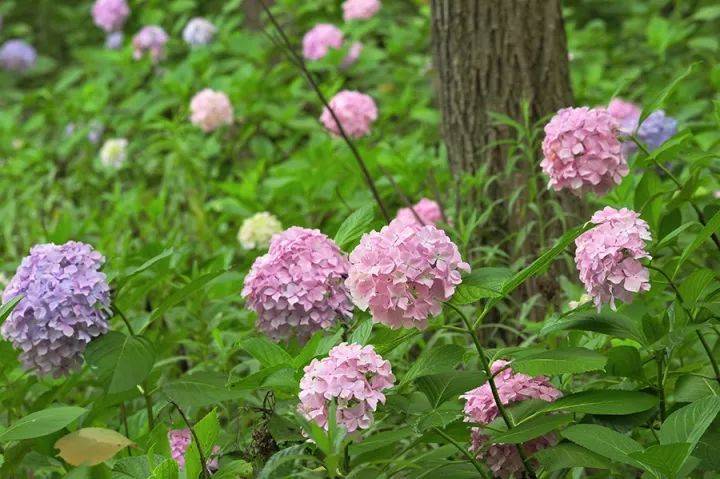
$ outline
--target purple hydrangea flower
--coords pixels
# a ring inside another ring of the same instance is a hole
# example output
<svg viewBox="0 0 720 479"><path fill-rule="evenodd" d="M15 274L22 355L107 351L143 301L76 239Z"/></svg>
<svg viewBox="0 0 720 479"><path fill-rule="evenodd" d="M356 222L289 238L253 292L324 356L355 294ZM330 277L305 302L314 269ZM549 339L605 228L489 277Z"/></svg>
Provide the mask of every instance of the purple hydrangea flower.
<svg viewBox="0 0 720 479"><path fill-rule="evenodd" d="M12 39L5 42L0 49L0 65L7 70L19 72L23 72L31 68L35 65L37 58L37 52L31 45L24 41L19 39Z"/></svg>
<svg viewBox="0 0 720 479"><path fill-rule="evenodd" d="M640 126L638 130L638 136L647 146L651 151L656 149L660 146L677 132L677 120L669 116L662 110L657 110L649 115Z"/></svg>
<svg viewBox="0 0 720 479"><path fill-rule="evenodd" d="M130 9L127 4L126 0L96 0L91 11L94 23L108 33L120 30L130 14Z"/></svg>
<svg viewBox="0 0 720 479"><path fill-rule="evenodd" d="M201 17L197 17L190 20L183 30L182 35L184 40L188 45L195 46L207 45L212 41L217 29L211 22Z"/></svg>
<svg viewBox="0 0 720 479"><path fill-rule="evenodd" d="M104 257L87 244L71 241L62 245L42 244L34 246L18 268L15 274L3 292L2 301L7 302L20 295L24 296L1 327L0 331L5 339L10 340L17 349L21 350L20 359L28 369L35 369L39 375L52 374L56 377L67 374L81 364L81 356L87 344L94 338L108 331L107 310L110 305L110 290L105 275L99 270L104 262Z"/></svg>
<svg viewBox="0 0 720 479"><path fill-rule="evenodd" d="M122 31L113 32L109 33L106 37L105 43L105 47L111 50L116 50L121 48L124 40L124 35Z"/></svg>

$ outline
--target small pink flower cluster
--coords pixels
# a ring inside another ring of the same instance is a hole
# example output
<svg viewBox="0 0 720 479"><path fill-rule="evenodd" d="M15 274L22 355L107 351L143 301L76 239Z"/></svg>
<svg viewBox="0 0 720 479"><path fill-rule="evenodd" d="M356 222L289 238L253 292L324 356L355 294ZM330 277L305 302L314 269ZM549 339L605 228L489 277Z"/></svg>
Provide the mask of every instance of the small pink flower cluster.
<svg viewBox="0 0 720 479"><path fill-rule="evenodd" d="M304 58L308 60L318 60L323 58L329 53L330 49L341 49L344 44L344 35L342 31L334 25L321 23L314 27L305 34L302 41ZM347 67L356 61L361 52L363 47L362 43L355 42L350 45L348 53L343 61L342 66Z"/></svg>
<svg viewBox="0 0 720 479"><path fill-rule="evenodd" d="M508 366L509 362L502 360L494 361L491 367L500 401L505 406L528 399L538 399L549 402L553 402L563 394L544 377L533 377L519 373L515 373ZM483 448L489 436L484 435L479 428L472 428L472 443L470 451L476 453L478 458L487 462L496 477L507 478L522 471L523 467L522 461L514 445L508 444L494 444L487 448ZM465 421L484 425L491 422L500 415L488 382L466 393L459 398L467 400L464 408L465 416ZM521 446L528 456L539 450L552 445L556 442L554 435L548 435L526 442Z"/></svg>
<svg viewBox="0 0 720 479"><path fill-rule="evenodd" d="M256 259L245 279L242 295L247 299L248 306L258 314L257 328L276 339L286 337L295 332L299 338L306 338L317 330L330 328L339 318L351 318L353 307L347 290L343 283L348 273L348 261L336 244L320 231L298 227L291 227L282 233L275 235L270 244L268 253Z"/></svg>
<svg viewBox="0 0 720 479"><path fill-rule="evenodd" d="M408 224L396 219L379 232L374 231L363 236L360 243L350 255L350 270L346 284L355 303L362 310L369 309L375 322L383 323L392 328L410 327L425 328L429 317L438 315L442 308L442 302L450 298L461 281L461 271L469 271L471 266L463 262L457 247L444 232L432 225L420 226L416 223Z"/></svg>
<svg viewBox="0 0 720 479"><path fill-rule="evenodd" d="M92 8L92 14L94 23L108 33L120 31L130 13L130 9L127 4L126 0L96 0Z"/></svg>
<svg viewBox="0 0 720 479"><path fill-rule="evenodd" d="M379 0L347 0L342 4L343 14L343 18L346 22L353 20L363 20L371 18L378 12L381 7L381 4Z"/></svg>
<svg viewBox="0 0 720 479"><path fill-rule="evenodd" d="M619 127L615 119L603 108L594 108L582 107L561 109L545 127L546 135L542 144L544 158L541 163L542 170L549 176L549 186L558 191L569 187L576 195L585 190L589 190L601 195L606 193L614 184L618 184L629 171L627 163L617 136Z"/></svg>
<svg viewBox="0 0 720 479"><path fill-rule="evenodd" d="M641 114L641 110L639 106L631 102L629 102L619 98L614 98L609 104L607 109L610 114L617 122L621 133L626 135L630 135L634 133L638 126L639 119Z"/></svg>
<svg viewBox="0 0 720 479"><path fill-rule="evenodd" d="M159 26L155 25L149 25L142 28L132 39L133 51L133 59L140 60L147 51L151 58L153 63L157 63L165 57L165 45L168 40L168 36L164 30Z"/></svg>
<svg viewBox="0 0 720 479"><path fill-rule="evenodd" d="M225 93L207 88L202 90L193 97L190 104L191 122L200 128L205 132L210 132L224 125L232 125L234 112L231 102Z"/></svg>
<svg viewBox="0 0 720 479"><path fill-rule="evenodd" d="M413 224L418 223L415 213L425 225L435 225L443 219L441 209L438 203L427 198L422 198L419 202L414 205L411 210L409 207L398 210L396 217L396 219L406 224Z"/></svg>
<svg viewBox="0 0 720 479"><path fill-rule="evenodd" d="M369 134L372 123L378 118L378 109L372 97L356 91L343 90L334 96L330 101L329 105L342 126L343 129L347 135L353 138L358 138ZM334 135L340 135L340 130L328 107L323 110L320 120L326 128Z"/></svg>
<svg viewBox="0 0 720 479"><path fill-rule="evenodd" d="M330 402L335 400L337 405L336 416L337 423L345 427L349 433L361 429L366 429L372 424L373 414L378 404L385 402L384 390L393 386L395 379L389 362L376 353L372 345L363 346L356 344L342 343L330 350L328 357L321 360L314 359L304 370L305 374L300 382L300 389L298 410L309 420L314 421L324 429L328 429L328 410Z"/></svg>
<svg viewBox="0 0 720 479"><path fill-rule="evenodd" d="M168 431L168 439L173 460L177 463L179 470L185 469L185 454L192 441L191 429L185 428ZM220 450L220 446L214 446L210 456L207 460L206 466L208 471L212 473L219 469L219 461L218 457Z"/></svg>
<svg viewBox="0 0 720 479"><path fill-rule="evenodd" d="M645 248L645 242L651 240L651 234L647 223L639 218L639 214L626 208L619 210L607 207L593 214L591 222L598 225L576 238L576 249L575 262L587 293L594 298L594 302L599 309L603 303L609 303L615 309L615 299L618 298L628 303L632 301L632 293L650 290L649 271L641 264L640 259L651 258Z"/></svg>

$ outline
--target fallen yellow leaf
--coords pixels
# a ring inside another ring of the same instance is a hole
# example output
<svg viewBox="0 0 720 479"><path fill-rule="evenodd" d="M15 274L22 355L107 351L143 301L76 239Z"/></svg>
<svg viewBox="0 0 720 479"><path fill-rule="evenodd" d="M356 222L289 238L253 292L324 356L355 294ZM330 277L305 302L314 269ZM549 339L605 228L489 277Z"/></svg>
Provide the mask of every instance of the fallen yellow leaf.
<svg viewBox="0 0 720 479"><path fill-rule="evenodd" d="M60 451L58 455L68 463L74 466L86 465L93 466L101 463L111 458L123 448L134 445L133 442L118 432L108 429L91 427L77 430L61 438L55 443L55 447Z"/></svg>

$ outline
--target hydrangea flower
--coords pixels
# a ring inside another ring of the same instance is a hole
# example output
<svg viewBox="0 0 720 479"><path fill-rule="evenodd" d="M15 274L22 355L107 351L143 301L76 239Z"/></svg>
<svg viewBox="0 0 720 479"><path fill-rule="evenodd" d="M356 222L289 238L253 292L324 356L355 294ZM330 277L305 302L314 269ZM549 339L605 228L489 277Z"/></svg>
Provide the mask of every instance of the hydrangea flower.
<svg viewBox="0 0 720 479"><path fill-rule="evenodd" d="M552 403L562 395L545 377L535 377L513 372L507 361L499 360L490 365L501 403L505 406L529 399L538 399ZM489 437L483 434L480 428L474 427L472 431L470 451L476 453L478 459L485 461L496 477L507 478L513 476L518 477L523 468L523 464L514 444L493 444L488 448L484 447ZM488 382L459 397L467 402L464 407L465 421L484 425L490 423L500 415ZM555 436L551 434L528 441L522 445L524 452L529 456L541 449L556 444Z"/></svg>
<svg viewBox="0 0 720 479"><path fill-rule="evenodd" d="M127 158L127 149L128 141L124 138L112 138L105 141L100 151L100 161L103 166L110 169L118 169L122 167Z"/></svg>
<svg viewBox="0 0 720 479"><path fill-rule="evenodd" d="M373 423L373 413L379 404L385 402L384 390L393 386L395 379L389 362L376 353L372 345L363 346L356 344L341 343L330 350L328 357L321 360L315 359L304 369L304 375L300 382L299 404L298 409L302 415L327 430L328 426L328 409L331 401L335 400L337 405L336 414L337 424L343 426L351 433L359 429L367 429Z"/></svg>
<svg viewBox="0 0 720 479"><path fill-rule="evenodd" d="M378 117L378 110L372 97L356 91L343 90L334 96L328 104L339 120L346 134L353 138L359 138L368 134L372 124ZM323 110L320 120L326 128L334 135L340 135L340 130L328 107Z"/></svg>
<svg viewBox="0 0 720 479"><path fill-rule="evenodd" d="M179 470L184 470L185 466L185 454L192 441L192 434L189 428L168 430L168 440L171 452L171 456L178 466ZM220 448L216 445L212 450L209 458L206 458L206 465L208 472L216 472L219 468L219 461L218 456L220 452Z"/></svg>
<svg viewBox="0 0 720 479"><path fill-rule="evenodd" d="M619 184L621 180L628 172L628 166L618 138L619 125L605 108L562 108L545 127L545 137L542 144L544 158L541 163L542 170L549 176L549 186L558 191L568 187L576 194L588 190L603 195L615 184Z"/></svg>
<svg viewBox="0 0 720 479"><path fill-rule="evenodd" d="M350 255L350 271L346 283L355 304L362 310L370 310L374 322L382 323L394 329L405 327L425 328L429 317L438 315L441 311L443 302L450 298L461 281L461 271L469 271L471 266L463 262L457 247L444 232L432 225L407 224L395 219L379 232L374 231L364 235L359 244Z"/></svg>
<svg viewBox="0 0 720 479"><path fill-rule="evenodd" d="M127 4L126 0L96 0L92 8L92 14L94 23L106 32L113 32L121 30L130 13L130 9Z"/></svg>
<svg viewBox="0 0 720 479"><path fill-rule="evenodd" d="M10 39L4 43L0 49L0 65L5 69L10 71L21 72L27 71L34 66L37 60L37 55L36 51L31 45L24 41L19 39Z"/></svg>
<svg viewBox="0 0 720 479"><path fill-rule="evenodd" d="M133 56L135 60L140 60L146 52L149 54L153 63L157 63L165 57L165 46L168 40L168 35L160 26L154 25L149 25L144 27L134 36L132 41L133 49Z"/></svg>
<svg viewBox="0 0 720 479"><path fill-rule="evenodd" d="M677 132L677 120L669 116L662 110L657 110L649 115L643 122L639 128L637 134L640 140L644 142L650 151L657 149Z"/></svg>
<svg viewBox="0 0 720 479"><path fill-rule="evenodd" d="M234 113L232 105L229 99L225 93L207 88L202 90L193 97L190 104L190 110L191 114L190 119L192 123L200 128L205 132L210 132L224 125L232 125Z"/></svg>
<svg viewBox="0 0 720 479"><path fill-rule="evenodd" d="M618 98L614 98L609 104L607 109L610 114L618 123L619 130L622 134L629 135L633 134L637 128L642 109L637 105L631 102Z"/></svg>
<svg viewBox="0 0 720 479"><path fill-rule="evenodd" d="M188 45L195 46L207 45L212 41L218 29L209 21L201 17L197 17L190 20L183 29L182 35L184 40Z"/></svg>
<svg viewBox="0 0 720 479"><path fill-rule="evenodd" d="M123 32L118 31L109 33L106 37L105 43L105 47L111 50L116 50L121 48L124 40L124 36Z"/></svg>
<svg viewBox="0 0 720 479"><path fill-rule="evenodd" d="M628 303L632 301L632 294L650 290L649 273L639 260L650 257L645 248L645 242L652 240L648 224L639 218L639 214L626 208L618 210L607 206L593 215L591 220L596 226L576 238L576 249L575 260L579 275L588 295L592 296L596 305L599 309L603 303L609 303L615 309L615 299L618 298Z"/></svg>
<svg viewBox="0 0 720 479"><path fill-rule="evenodd" d="M251 250L257 248L264 248L268 246L273 235L282 231L282 226L279 220L273 215L267 212L260 212L244 220L238 232L238 240L243 248L247 250Z"/></svg>
<svg viewBox="0 0 720 479"><path fill-rule="evenodd" d="M403 208L397 211L396 219L406 224L419 224L415 215L419 216L420 220L425 224L435 225L442 220L442 212L438 203L427 198L422 198L419 202L413 205L412 209L408 208Z"/></svg>
<svg viewBox="0 0 720 479"><path fill-rule="evenodd" d="M20 358L26 368L35 370L40 375L52 374L56 377L67 374L81 364L83 353L88 342L108 331L107 310L110 305L110 291L105 275L99 271L105 258L88 244L71 241L62 245L42 244L34 246L23 260L2 295L3 304L20 295L24 296L0 328L1 335L21 351Z"/></svg>
<svg viewBox="0 0 720 479"><path fill-rule="evenodd" d="M94 144L98 144L102 138L105 128L104 124L98 120L94 120L90 122L89 129L87 136L88 141Z"/></svg>
<svg viewBox="0 0 720 479"><path fill-rule="evenodd" d="M256 259L245 279L242 295L247 301L249 308L258 313L257 328L276 340L293 334L304 340L317 330L329 328L339 319L352 317L352 305L348 292L343 283L347 276L349 264L345 256L335 243L320 231L298 227L292 227L272 237L268 253Z"/></svg>
<svg viewBox="0 0 720 479"><path fill-rule="evenodd" d="M347 68L356 62L363 50L364 46L361 42L353 42L350 47L347 54L343 60L342 65L343 68Z"/></svg>
<svg viewBox="0 0 720 479"><path fill-rule="evenodd" d="M306 60L318 60L326 56L330 49L339 49L343 46L344 37L342 31L332 24L318 24L305 34L302 41L303 47L303 55Z"/></svg>
<svg viewBox="0 0 720 479"><path fill-rule="evenodd" d="M347 0L342 4L343 14L343 19L347 21L359 19L360 20L368 19L374 16L379 11L381 4L379 0Z"/></svg>

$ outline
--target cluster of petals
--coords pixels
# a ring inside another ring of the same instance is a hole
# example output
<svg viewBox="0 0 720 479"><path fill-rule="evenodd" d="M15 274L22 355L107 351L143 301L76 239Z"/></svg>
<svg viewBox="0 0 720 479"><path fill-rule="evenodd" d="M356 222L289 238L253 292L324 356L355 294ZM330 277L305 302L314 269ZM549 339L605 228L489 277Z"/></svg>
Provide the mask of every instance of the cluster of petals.
<svg viewBox="0 0 720 479"><path fill-rule="evenodd" d="M557 389L543 376L535 377L513 372L508 361L499 360L490 365L500 401L505 406L529 399L538 399L552 403L563 394ZM477 454L478 459L485 461L497 477L507 478L522 472L523 464L515 446L510 444L494 444L486 447L488 436L483 433L480 428L474 427L472 431L472 443L470 451ZM467 402L464 407L465 421L482 425L490 424L499 414L490 386L487 382L481 386L465 393L459 397ZM539 450L555 444L555 436L547 435L524 443L522 447L528 456Z"/></svg>
<svg viewBox="0 0 720 479"><path fill-rule="evenodd" d="M352 303L344 283L349 267L347 258L333 241L318 230L296 227L292 227L272 237L268 253L256 259L245 279L242 295L247 301L247 306L258 314L257 328L276 340L294 334L301 339L305 339L317 330L329 328L339 319L352 317Z"/></svg>
<svg viewBox="0 0 720 479"><path fill-rule="evenodd" d="M378 12L381 7L381 2L378 0L347 0L342 4L343 14L343 18L345 21L358 20L364 20L373 17Z"/></svg>
<svg viewBox="0 0 720 479"><path fill-rule="evenodd" d="M94 23L106 32L113 32L121 30L130 13L130 8L125 0L96 0L92 8L92 14Z"/></svg>
<svg viewBox="0 0 720 479"><path fill-rule="evenodd" d="M205 132L210 132L224 125L229 125L233 123L234 111L231 103L228 97L225 93L207 88L197 93L192 99L190 103L190 119L193 124L197 126Z"/></svg>
<svg viewBox="0 0 720 479"><path fill-rule="evenodd" d="M548 186L557 191L568 188L577 194L586 190L592 191L598 194L604 194L613 186L620 183L622 179L628 172L628 165L618 136L619 126L617 122L605 108L595 108L581 107L560 109L545 127L545 137L542 144L543 159L540 165L549 178Z"/></svg>
<svg viewBox="0 0 720 479"><path fill-rule="evenodd" d="M418 217L419 217L423 224L435 225L443 219L441 208L437 202L423 197L419 202L413 205L412 209L408 207L398 210L396 217L397 220L406 224L419 224Z"/></svg>
<svg viewBox="0 0 720 479"><path fill-rule="evenodd" d="M202 17L195 17L188 22L184 28L182 34L184 40L188 45L195 46L207 45L212 41L217 31L217 29L213 23Z"/></svg>
<svg viewBox="0 0 720 479"><path fill-rule="evenodd" d="M576 240L575 262L586 291L593 299L599 309L603 303L608 303L615 309L615 300L620 299L627 303L631 302L634 293L650 290L649 272L639 260L651 258L646 249L646 242L651 240L651 234L647 223L635 212L626 208L617 210L608 206L593 215L591 220L596 226L579 236Z"/></svg>
<svg viewBox="0 0 720 479"><path fill-rule="evenodd" d="M114 169L118 169L122 167L127 158L127 149L128 141L124 138L112 138L105 141L100 151L100 159L101 163L105 168Z"/></svg>
<svg viewBox="0 0 720 479"><path fill-rule="evenodd" d="M394 329L405 327L425 328L429 317L438 315L441 311L443 302L450 298L461 281L461 271L470 271L470 266L462 260L458 248L443 231L432 225L420 226L416 223L408 224L396 219L379 231L374 231L364 235L359 244L350 255L350 271L346 283L355 304L362 310L370 310L374 321L384 324Z"/></svg>
<svg viewBox="0 0 720 479"><path fill-rule="evenodd" d="M151 59L153 63L157 63L165 57L165 46L168 40L168 36L162 27L155 25L149 25L142 28L132 39L133 51L133 56L136 60L140 60L145 53L149 53Z"/></svg>
<svg viewBox="0 0 720 479"><path fill-rule="evenodd" d="M669 139L677 132L677 120L669 116L662 110L657 110L650 114L643 122L639 128L637 134L640 140L647 145L648 149L652 151L658 148Z"/></svg>
<svg viewBox="0 0 720 479"><path fill-rule="evenodd" d="M105 47L111 50L116 50L121 48L124 40L124 34L120 30L116 32L112 32L107 35L105 41Z"/></svg>
<svg viewBox="0 0 720 479"><path fill-rule="evenodd" d="M321 23L316 25L304 35L302 43L303 49L303 55L306 60L318 60L326 56L330 49L340 49L344 41L344 36L341 30L334 25Z"/></svg>
<svg viewBox="0 0 720 479"><path fill-rule="evenodd" d="M378 116L378 109L373 99L368 95L355 91L343 90L335 95L329 103L329 108L325 107L320 118L320 120L327 130L338 137L341 133L335 118L336 116L344 131L349 137L358 138L369 134L372 125ZM330 110L335 113L334 118Z"/></svg>
<svg viewBox="0 0 720 479"><path fill-rule="evenodd" d="M270 243L271 238L276 234L282 232L282 226L279 220L275 216L268 212L260 212L244 220L238 232L238 241L244 249L249 250L260 248L266 248Z"/></svg>
<svg viewBox="0 0 720 479"><path fill-rule="evenodd" d="M56 377L69 373L81 364L83 353L88 342L108 331L107 312L110 305L110 291L105 275L99 270L104 262L104 257L87 244L72 241L62 245L48 244L35 245L24 259L2 294L3 304L18 296L23 297L1 327L1 335L21 351L20 358L26 368L34 370L40 375L52 374Z"/></svg>
<svg viewBox="0 0 720 479"><path fill-rule="evenodd" d="M177 464L180 471L184 470L185 466L185 454L192 441L192 434L188 427L183 429L168 430L168 440L172 458ZM214 446L210 456L207 460L206 466L209 473L216 472L219 468L219 462L218 457L220 450L219 446Z"/></svg>
<svg viewBox="0 0 720 479"><path fill-rule="evenodd" d="M607 109L611 116L617 121L619 130L622 134L629 135L633 134L637 128L642 109L634 103L618 98L614 98L608 105Z"/></svg>
<svg viewBox="0 0 720 479"><path fill-rule="evenodd" d="M4 43L0 49L0 66L5 69L10 71L21 72L27 71L34 66L37 60L37 52L31 45L24 41L19 39L10 39Z"/></svg>
<svg viewBox="0 0 720 479"><path fill-rule="evenodd" d="M395 379L389 362L376 353L372 345L363 346L356 344L342 343L330 350L328 357L319 360L315 359L304 369L304 375L300 382L299 404L298 409L308 420L313 421L327 430L329 405L333 401L337 403L336 416L337 424L344 426L349 433L361 429L366 429L373 423L373 414L378 404L385 402L384 390L393 386Z"/></svg>

